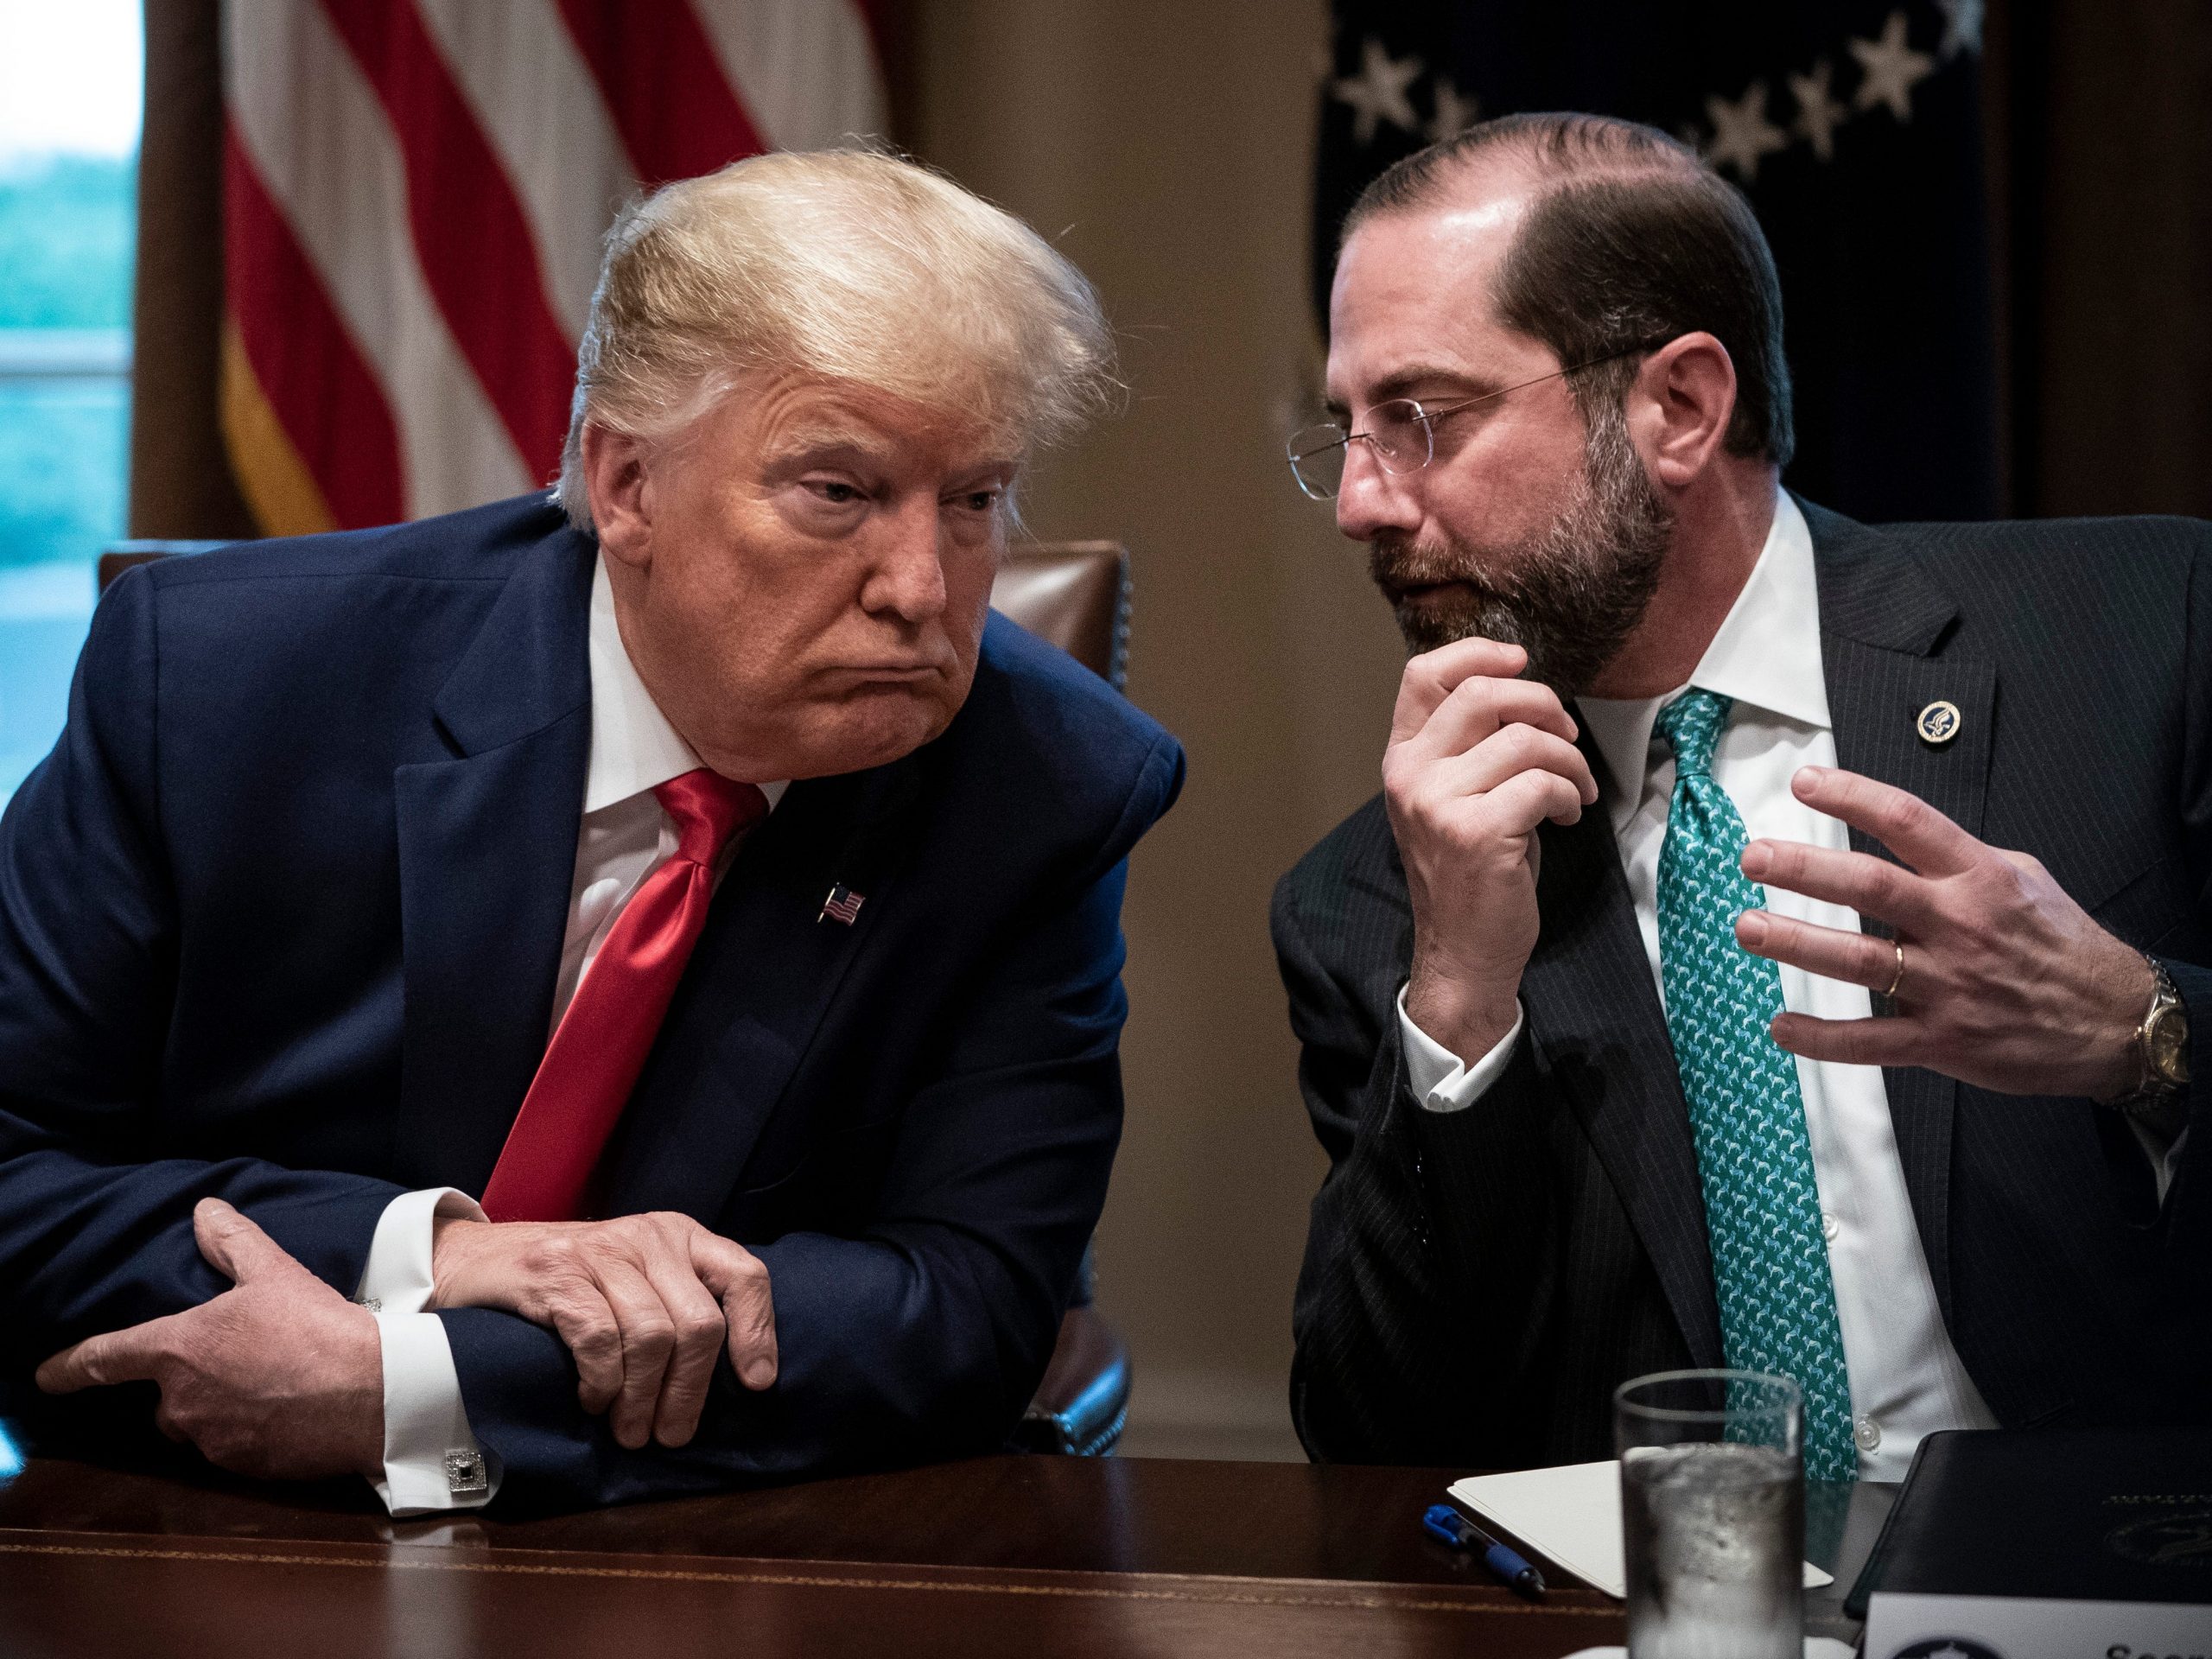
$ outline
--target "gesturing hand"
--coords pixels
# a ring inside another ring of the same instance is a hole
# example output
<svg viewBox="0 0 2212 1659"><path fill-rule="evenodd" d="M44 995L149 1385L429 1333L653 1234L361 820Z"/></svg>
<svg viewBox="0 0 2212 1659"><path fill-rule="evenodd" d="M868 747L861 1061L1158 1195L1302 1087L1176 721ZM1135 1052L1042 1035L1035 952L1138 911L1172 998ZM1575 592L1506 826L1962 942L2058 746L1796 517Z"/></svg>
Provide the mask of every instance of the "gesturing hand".
<svg viewBox="0 0 2212 1659"><path fill-rule="evenodd" d="M1763 839L1747 845L1741 867L1752 880L1846 906L1891 925L1904 953L1903 976L1891 940L1825 928L1752 909L1738 919L1737 939L1747 950L1813 973L1884 991L1896 980L1896 1017L1836 1021L1784 1012L1771 1024L1780 1046L1814 1060L1928 1068L1997 1092L2116 1098L2135 1083L2133 1034L2152 998L2154 977L2144 957L2100 928L2032 856L1991 848L1910 793L1849 772L1806 766L1792 780L1797 798L1882 842L1910 868L1859 854Z"/></svg>
<svg viewBox="0 0 2212 1659"><path fill-rule="evenodd" d="M1478 638L1461 640L1412 658L1404 671L1382 769L1385 804L1406 874L1414 922L1414 938L1406 1013L1421 1030L1471 1064L1494 1047L1514 1027L1520 980L1537 938L1536 831L1544 822L1573 823L1599 792L1587 761L1575 746L1576 725L1550 687L1516 677L1528 660L1522 648Z"/></svg>
<svg viewBox="0 0 2212 1659"><path fill-rule="evenodd" d="M652 1438L671 1447L688 1444L696 1429L725 1335L733 1367L746 1387L763 1390L773 1382L779 1363L767 1269L751 1253L679 1213L657 1212L589 1223L480 1222L446 1217L435 1226L432 1308L486 1306L504 1309L557 1332L577 1361L580 1403L594 1414L612 1408L609 1425L620 1445L637 1450Z"/></svg>
<svg viewBox="0 0 2212 1659"><path fill-rule="evenodd" d="M196 1308L86 1339L48 1358L35 1373L39 1387L55 1395L130 1381L152 1380L162 1390L156 1422L170 1439L193 1444L213 1464L238 1472L266 1478L313 1478L347 1473L377 1476L383 1465L383 1395L380 1343L374 1317L322 1282L229 1204L210 1197L194 1210L194 1233L203 1257L234 1281L234 1287Z"/></svg>

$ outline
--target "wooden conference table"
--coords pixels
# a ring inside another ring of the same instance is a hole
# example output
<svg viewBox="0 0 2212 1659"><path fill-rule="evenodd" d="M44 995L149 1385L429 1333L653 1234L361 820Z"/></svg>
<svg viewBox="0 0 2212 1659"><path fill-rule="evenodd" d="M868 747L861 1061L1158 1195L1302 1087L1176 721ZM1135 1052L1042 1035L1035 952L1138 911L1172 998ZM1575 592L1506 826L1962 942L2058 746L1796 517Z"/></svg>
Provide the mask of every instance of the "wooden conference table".
<svg viewBox="0 0 2212 1659"><path fill-rule="evenodd" d="M1625 1639L1617 1603L1560 1575L1541 1606L1490 1580L1480 1563L1427 1541L1417 1520L1459 1471L1010 1455L890 1474L543 1519L391 1522L341 1496L322 1507L276 1502L250 1486L203 1487L63 1462L35 1460L0 1492L0 1651L11 1659L146 1655L169 1659L541 1656L690 1659L690 1656L1555 1656Z"/></svg>

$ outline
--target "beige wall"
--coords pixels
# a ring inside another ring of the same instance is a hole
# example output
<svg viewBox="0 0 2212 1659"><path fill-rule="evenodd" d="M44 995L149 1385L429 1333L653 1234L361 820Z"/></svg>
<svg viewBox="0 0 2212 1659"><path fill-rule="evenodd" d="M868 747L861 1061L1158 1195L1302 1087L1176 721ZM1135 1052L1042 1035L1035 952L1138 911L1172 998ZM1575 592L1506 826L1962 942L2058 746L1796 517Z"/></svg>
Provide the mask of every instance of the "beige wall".
<svg viewBox="0 0 2212 1659"><path fill-rule="evenodd" d="M925 157L1041 228L1096 281L1123 343L1127 412L1046 464L1028 500L1030 527L1042 537L1110 536L1129 545L1136 574L1130 694L1186 744L1192 769L1181 803L1135 855L1128 904L1128 1126L1099 1243L1102 1304L1132 1340L1139 1377L1128 1450L1296 1456L1285 1402L1291 1300L1310 1198L1325 1163L1306 1126L1265 918L1272 883L1317 836L1372 791L1402 652L1356 547L1337 537L1326 510L1299 497L1281 459L1281 437L1312 410L1319 352L1305 287L1315 69L1327 24L1322 0L1217 9L1147 0L923 0L918 28L912 141Z"/></svg>

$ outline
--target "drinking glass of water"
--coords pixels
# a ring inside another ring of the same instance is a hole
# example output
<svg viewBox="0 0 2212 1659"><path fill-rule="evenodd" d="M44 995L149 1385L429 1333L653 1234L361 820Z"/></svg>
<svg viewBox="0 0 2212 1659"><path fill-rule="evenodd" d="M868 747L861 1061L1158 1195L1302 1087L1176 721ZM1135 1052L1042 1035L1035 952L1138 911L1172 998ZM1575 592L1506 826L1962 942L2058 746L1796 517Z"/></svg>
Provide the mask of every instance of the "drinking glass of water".
<svg viewBox="0 0 2212 1659"><path fill-rule="evenodd" d="M1784 1376L1732 1370L1690 1370L1656 1374L1626 1382L1615 1393L1616 1442L1620 1456L1630 1659L1802 1659L1804 1496L1801 1449L1802 1397L1797 1383Z"/></svg>

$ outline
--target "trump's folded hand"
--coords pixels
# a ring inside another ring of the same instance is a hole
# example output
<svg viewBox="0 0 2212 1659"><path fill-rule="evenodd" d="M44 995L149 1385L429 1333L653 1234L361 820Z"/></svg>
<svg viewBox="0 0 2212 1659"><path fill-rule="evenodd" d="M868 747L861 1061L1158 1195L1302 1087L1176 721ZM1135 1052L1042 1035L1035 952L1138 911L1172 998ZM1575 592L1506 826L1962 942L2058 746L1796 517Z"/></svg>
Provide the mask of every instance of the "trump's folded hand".
<svg viewBox="0 0 2212 1659"><path fill-rule="evenodd" d="M576 1359L580 1402L589 1413L608 1412L614 1438L626 1447L685 1445L696 1432L718 1355L726 1341L733 1369L745 1387L761 1390L774 1382L778 1361L772 1299L766 1268L750 1252L680 1213L654 1211L595 1222L479 1222L453 1217L437 1222L433 1257L432 1308L499 1307L556 1332Z"/></svg>
<svg viewBox="0 0 2212 1659"><path fill-rule="evenodd" d="M237 1472L268 1478L308 1478L381 1471L384 1445L381 1351L374 1316L321 1281L232 1205L209 1197L194 1212L194 1233L204 1258L234 1281L234 1287L195 1308L86 1339L49 1357L35 1373L39 1388L54 1394L149 1379L162 1390L156 1423L171 1440L193 1444L213 1464Z"/></svg>

